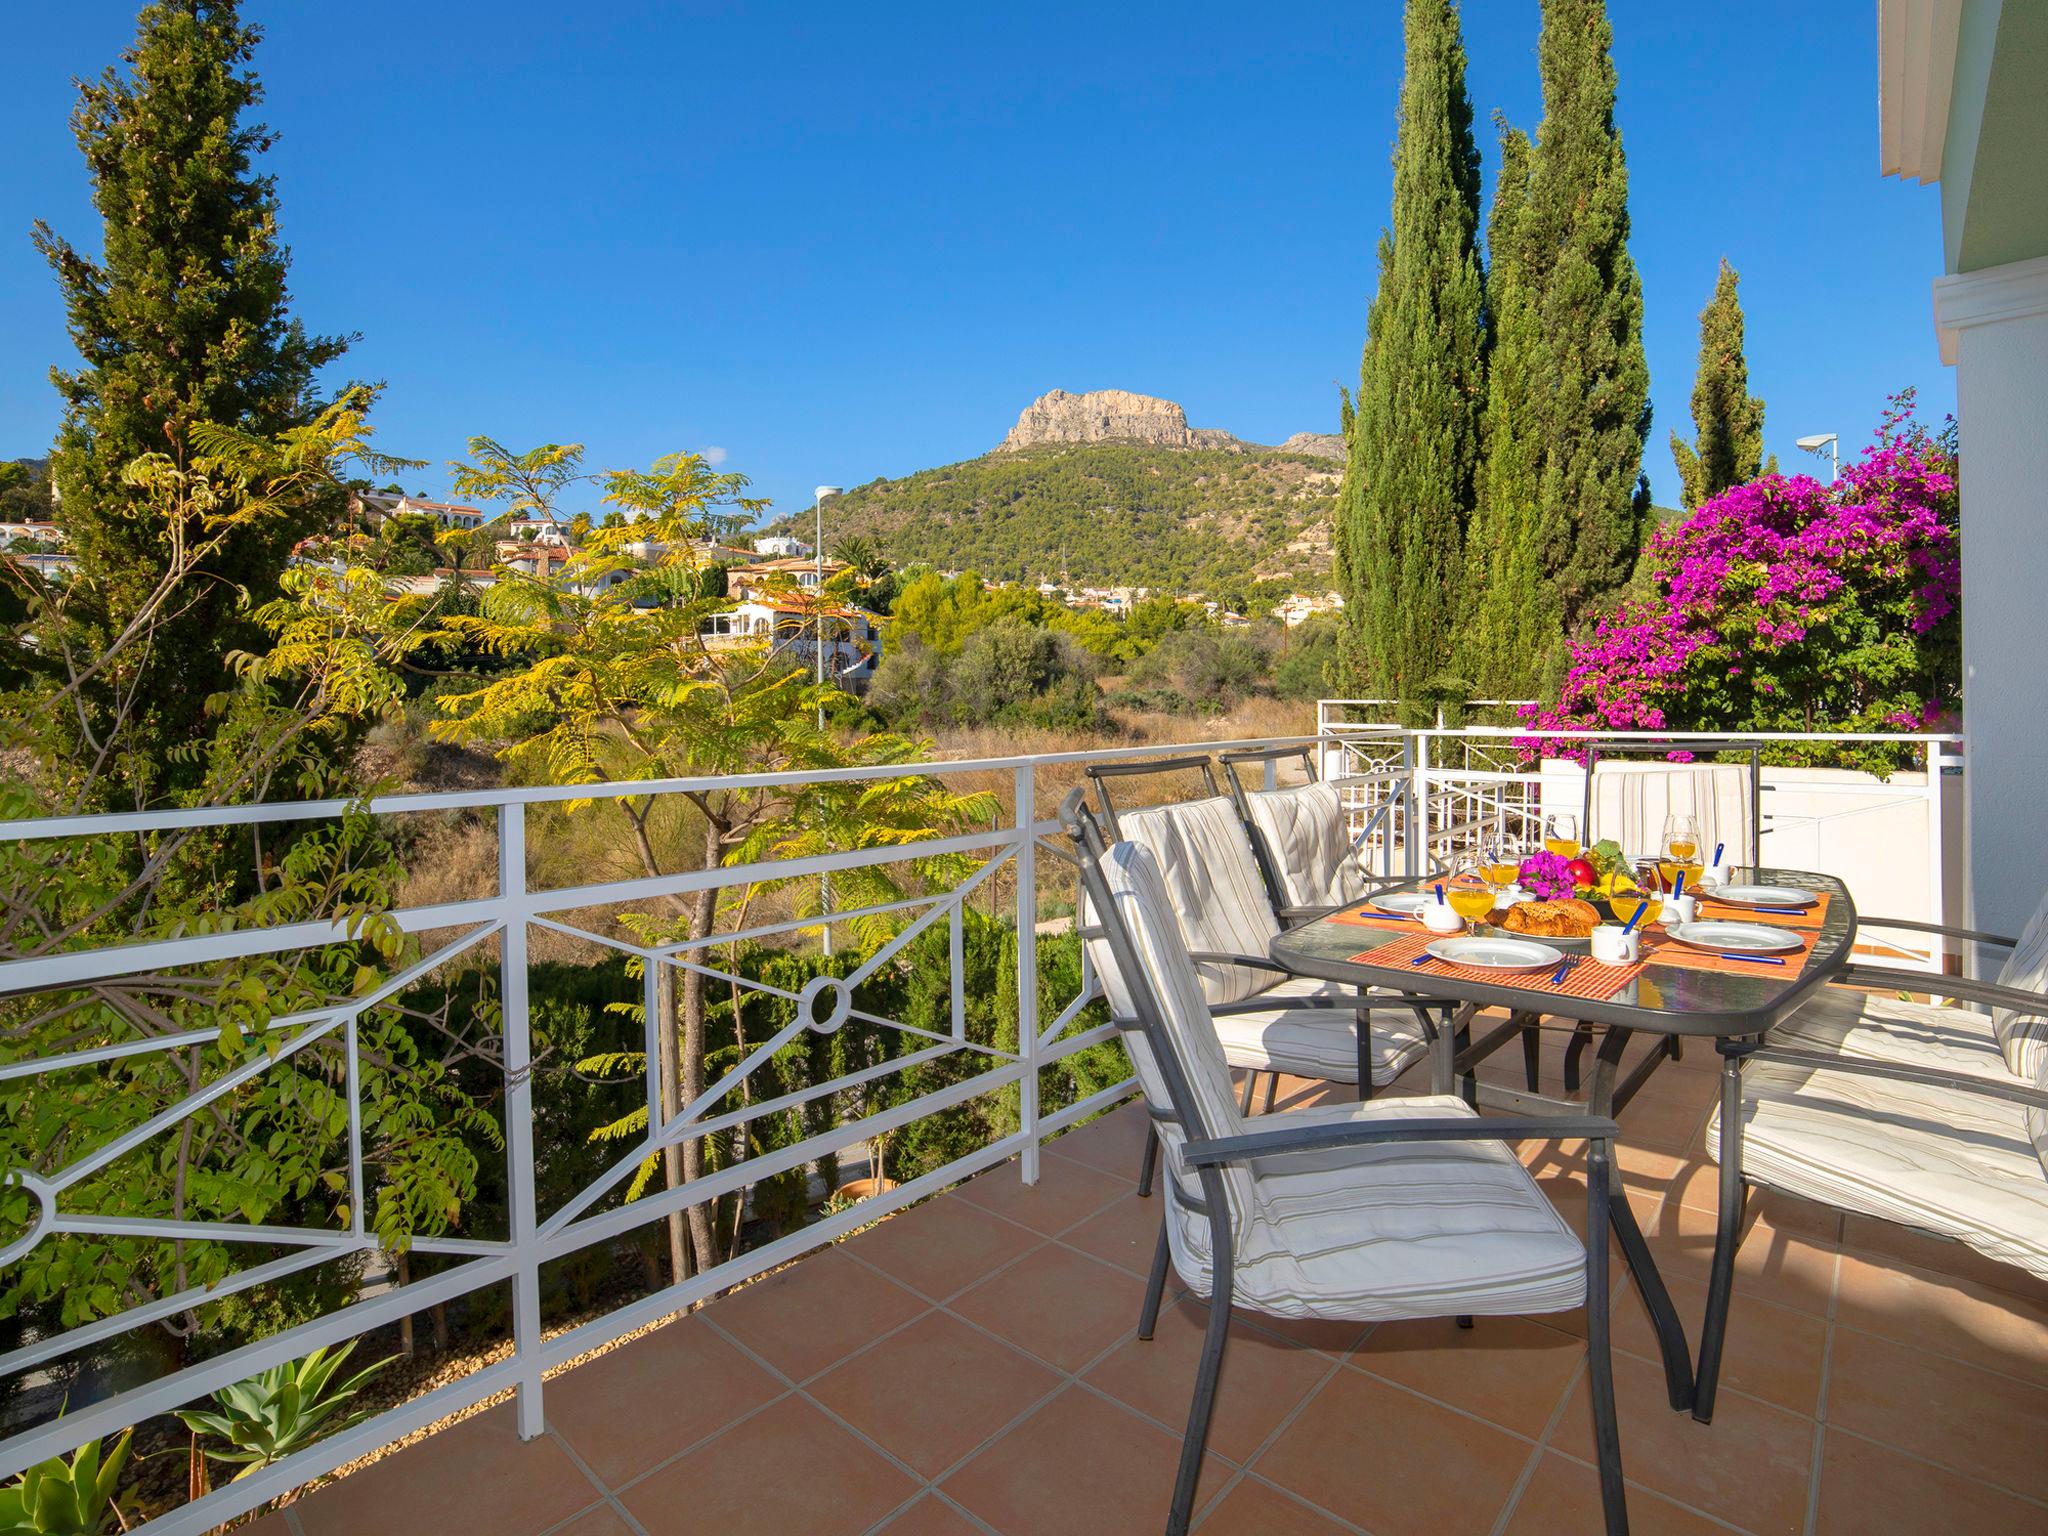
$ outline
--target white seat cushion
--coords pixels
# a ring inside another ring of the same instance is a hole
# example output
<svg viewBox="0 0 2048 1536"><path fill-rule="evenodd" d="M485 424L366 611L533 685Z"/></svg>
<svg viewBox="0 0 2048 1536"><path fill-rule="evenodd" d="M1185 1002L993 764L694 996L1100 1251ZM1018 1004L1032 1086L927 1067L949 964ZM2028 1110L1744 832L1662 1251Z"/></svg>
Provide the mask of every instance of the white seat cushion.
<svg viewBox="0 0 2048 1536"><path fill-rule="evenodd" d="M1356 1013L1348 1008L1278 1008L1216 1014L1213 1024L1231 1067L1262 1071L1272 1070L1348 1083L1357 1081ZM1381 1008L1370 1015L1371 1080L1376 1087L1388 1085L1427 1051L1428 1041L1420 1022L1408 1010ZM1295 976L1258 995L1254 1002L1303 997L1356 998L1355 988Z"/></svg>
<svg viewBox="0 0 2048 1536"><path fill-rule="evenodd" d="M1456 1313L1491 1314L1562 1310L1581 1304L1585 1294L1584 1248L1504 1142L1395 1144L1219 1170L1235 1249L1233 1300L1279 1316L1377 1320ZM1114 910L1131 940L1139 976L1124 976L1106 938L1089 939L1089 952L1117 1017L1136 1017L1141 988L1187 1089L1196 1137L1237 1135L1246 1128L1213 1023L1152 853L1141 845L1122 841L1106 851L1101 869ZM1179 1156L1188 1136L1177 1123L1159 1123L1169 1198L1168 1241L1179 1273L1205 1295L1211 1286L1210 1221L1185 1203L1203 1199L1202 1181ZM1302 1121L1473 1115L1462 1099L1431 1096L1293 1112ZM1151 1109L1162 1114L1171 1107L1163 1064L1147 1035L1125 1034L1130 1057Z"/></svg>
<svg viewBox="0 0 2048 1536"><path fill-rule="evenodd" d="M1743 1068L1743 1173L1751 1181L1843 1209L1951 1237L1995 1259L2048 1277L2048 1175L2030 1137L2027 1111L2018 1104L1971 1093L1772 1063L1753 1063ZM1709 1122L1708 1149L1720 1157L1719 1110Z"/></svg>
<svg viewBox="0 0 2048 1536"><path fill-rule="evenodd" d="M1261 1220L1239 1239L1233 1290L1237 1303L1272 1316L1386 1320L1462 1313L1494 1315L1565 1310L1582 1304L1585 1294L1585 1246L1504 1142L1401 1143L1255 1162L1252 1179ZM1253 1130L1288 1124L1477 1117L1468 1105L1452 1096L1422 1096L1283 1112L1249 1122ZM1198 1215L1177 1211L1176 1258L1182 1274L1199 1295L1209 1292L1208 1223Z"/></svg>
<svg viewBox="0 0 2048 1536"><path fill-rule="evenodd" d="M1264 957L1279 928L1243 824L1231 800L1221 796L1123 813L1118 817L1120 837L1150 849L1188 950ZM1204 994L1211 1004L1239 1001L1272 987L1276 973L1251 968L1204 963L1196 967Z"/></svg>
<svg viewBox="0 0 2048 1536"><path fill-rule="evenodd" d="M1995 1009L1992 1014L1993 1025L2002 1046L2009 1068L2018 1076L2032 1081L2048 1069L2048 894L2043 899L1997 977L1999 985L2045 994L2040 1013L2023 1014L2013 1009Z"/></svg>
<svg viewBox="0 0 2048 1536"><path fill-rule="evenodd" d="M1827 986L1771 1032L1772 1044L2007 1081L2011 1077L1988 1014L1960 1007L1941 1007L1838 986Z"/></svg>
<svg viewBox="0 0 2048 1536"><path fill-rule="evenodd" d="M1250 817L1280 883L1287 905L1299 907L1333 906L1362 898L1366 884L1353 849L1339 792L1328 783L1314 782L1293 788L1251 792L1245 797Z"/></svg>

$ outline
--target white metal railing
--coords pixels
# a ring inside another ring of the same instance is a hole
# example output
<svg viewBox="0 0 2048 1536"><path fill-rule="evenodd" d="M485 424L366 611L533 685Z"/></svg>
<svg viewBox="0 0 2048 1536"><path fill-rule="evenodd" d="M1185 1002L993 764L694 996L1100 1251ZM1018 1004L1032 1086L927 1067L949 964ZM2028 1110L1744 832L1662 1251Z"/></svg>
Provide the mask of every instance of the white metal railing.
<svg viewBox="0 0 2048 1536"><path fill-rule="evenodd" d="M200 1398L246 1376L493 1285L513 1288L511 1355L149 1522L155 1536L194 1536L444 1416L511 1388L522 1435L541 1433L544 1373L645 1324L675 1313L966 1176L1017 1156L1026 1182L1036 1181L1041 1140L1125 1097L1129 1078L1054 1110L1039 1103L1040 1070L1114 1038L1113 1026L1074 1027L1098 992L1083 957L1080 989L1047 1019L1039 1017L1040 846L1058 833L1039 781L1099 762L1188 755L1234 747L1308 746L1345 796L1372 871L1417 874L1442 861L1477 818L1540 809L1544 773L1484 757L1529 734L1515 729L1405 730L1324 710L1316 736L589 786L476 791L8 822L4 835L24 843L193 828L243 828L367 814L473 811L496 817L496 888L489 894L389 913L402 932L453 935L368 993L271 1021L265 1047L122 1135L43 1171L0 1170L36 1200L33 1226L0 1253L0 1272L41 1243L67 1234L242 1243L284 1253L241 1269L215 1285L147 1299L109 1318L32 1340L0 1359L2 1372L25 1372L193 1307L380 1247L366 1220L364 1143L356 1051L358 1019L451 962L496 944L509 1216L503 1237L421 1237L412 1245L453 1265L31 1426L0 1443L0 1477ZM669 875L537 888L529 878L528 821L532 807L716 791L966 775L1008 777L1012 813L990 831ZM338 1046L346 1063L349 1222L346 1230L103 1216L66 1205L66 1192L243 1083L323 1041ZM544 1334L540 1270L547 1264L979 1097L1009 1089L1018 1095L1018 1128L965 1156L590 1321ZM645 975L647 1131L601 1177L550 1212L537 1207L528 946L534 932L558 933L637 958ZM954 884L876 906L773 920L699 940L636 944L577 920L589 910L941 857L964 856L974 867ZM662 966L773 994L794 1006L794 1018L688 1104L664 1117L658 1082L656 979ZM633 1169L658 1152L949 1056L973 1059L974 1075L629 1202L608 1202ZM0 997L62 991L161 970L291 954L351 940L355 925L321 919L0 960ZM959 963L964 904L1007 869L1014 884L1016 1049L968 1039ZM882 915L899 925L850 977L819 976L794 994L716 967L712 946L815 932L833 923ZM916 1038L915 1050L837 1079L718 1110L783 1045L854 1018ZM951 1030L934 1032L855 1008L854 988L934 925L948 925L954 966ZM215 1030L93 1043L44 1059L0 1061L0 1081L87 1070L136 1055L209 1043ZM1896 737L1939 755L1955 737ZM1931 788L1936 876L1939 880L1939 793ZM1708 751L1722 738L1693 736L1687 743Z"/></svg>
<svg viewBox="0 0 2048 1536"><path fill-rule="evenodd" d="M451 1266L56 1416L0 1441L0 1477L199 1399L231 1382L487 1287L512 1285L512 1354L141 1526L157 1536L194 1536L444 1416L512 1388L522 1436L542 1432L543 1373L649 1322L671 1315L966 1176L1016 1156L1025 1182L1037 1181L1040 1141L1128 1095L1129 1077L1055 1110L1040 1104L1040 1070L1114 1038L1113 1025L1074 1026L1098 991L1083 955L1080 990L1048 1019L1039 1018L1040 843L1059 829L1039 801L1040 775L1090 764L1246 746L1313 745L1312 737L629 783L387 796L367 802L289 803L7 822L4 835L22 843L315 822L348 814L486 813L496 818L496 888L491 894L390 912L401 932L438 935L436 948L362 995L272 1020L241 1062L141 1123L54 1168L0 1170L35 1201L31 1226L0 1252L0 1274L42 1243L69 1235L243 1244L284 1254L247 1265L215 1284L151 1298L98 1321L31 1340L0 1358L0 1372L19 1375L192 1308L381 1248L366 1221L364 1137L357 1052L357 1020L450 963L496 948L509 1216L503 1237L417 1237L412 1249L456 1261ZM529 879L528 817L535 806L962 774L1008 777L1012 814L990 831L664 875L538 889ZM83 1182L275 1066L323 1043L344 1059L350 1220L346 1230L99 1215L66 1202ZM543 1333L541 1266L1006 1088L1017 1094L1019 1127L975 1151L579 1326ZM643 968L648 1130L597 1179L551 1212L537 1208L528 940L539 931L633 956ZM577 919L582 912L766 883L817 878L945 856L965 856L973 869L951 886L868 907L835 909L670 944L635 943ZM658 1077L656 982L662 966L779 996L795 1017L674 1114L663 1116ZM361 924L322 919L0 959L0 998L61 992L139 975L310 951L354 939ZM626 1203L611 1199L637 1166L670 1148L946 1057L972 1058L973 1075ZM1014 884L1016 1050L968 1039L960 974L964 904L1007 870ZM899 925L849 976L820 975L795 994L715 966L711 948L741 940L797 936L880 915ZM916 1049L836 1079L719 1110L772 1055L807 1031L834 1031L850 1018L915 1037ZM934 925L947 924L954 968L951 1031L938 1033L858 1009L854 989ZM217 1041L215 1029L96 1042L55 1056L0 1062L0 1080L34 1078Z"/></svg>
<svg viewBox="0 0 2048 1536"><path fill-rule="evenodd" d="M1945 823L1956 800L1950 779L1962 771L1961 735L1941 732L1863 733L1554 730L1521 725L1407 729L1369 718L1377 700L1331 699L1318 703L1318 736L1341 745L1324 747L1326 777L1361 776L1345 795L1355 831L1375 817L1402 830L1397 858L1410 875L1445 871L1495 828L1533 837L1547 810L1580 810L1585 801L1585 769L1561 754L1591 743L1689 752L1703 758L1737 749L1803 745L1901 747L1919 759L1921 768L1881 781L1865 773L1762 769L1758 809L1760 862L1846 873L1844 864L1857 864L1859 905L1878 915L1961 922L1961 864ZM1879 942L1931 970L1972 955L1937 941L1906 943L1888 935ZM1901 847L1907 829L1918 846ZM1473 701L1503 707L1516 701Z"/></svg>

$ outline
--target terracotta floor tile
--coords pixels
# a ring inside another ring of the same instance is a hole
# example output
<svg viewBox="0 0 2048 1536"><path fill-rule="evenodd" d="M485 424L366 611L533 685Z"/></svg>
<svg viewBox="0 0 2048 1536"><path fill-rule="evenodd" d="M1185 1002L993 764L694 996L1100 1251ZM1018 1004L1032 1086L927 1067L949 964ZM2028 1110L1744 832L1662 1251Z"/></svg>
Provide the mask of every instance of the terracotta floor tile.
<svg viewBox="0 0 2048 1536"><path fill-rule="evenodd" d="M1113 1202L1092 1217L1061 1234L1059 1241L1116 1265L1141 1278L1148 1275L1161 1223L1161 1196L1156 1192L1148 1199L1139 1199L1134 1195Z"/></svg>
<svg viewBox="0 0 2048 1536"><path fill-rule="evenodd" d="M632 1529L609 1503L604 1503L553 1532L550 1536L633 1536Z"/></svg>
<svg viewBox="0 0 2048 1536"><path fill-rule="evenodd" d="M548 1427L562 1436L607 1486L614 1488L780 1394L786 1388L698 1318L686 1318L669 1324L597 1358L548 1379L543 1393Z"/></svg>
<svg viewBox="0 0 2048 1536"><path fill-rule="evenodd" d="M1596 1533L1604 1529L1604 1511L1596 1469L1553 1452L1545 1453L1517 1502L1504 1536L1563 1536L1567 1533ZM1631 1536L1727 1536L1728 1528L1663 1498L1638 1484L1627 1488Z"/></svg>
<svg viewBox="0 0 2048 1536"><path fill-rule="evenodd" d="M1043 1144L1043 1151L1076 1161L1100 1170L1133 1180L1137 1177L1150 1121L1141 1102L1132 1102L1058 1136Z"/></svg>
<svg viewBox="0 0 2048 1536"><path fill-rule="evenodd" d="M1260 1475L1379 1536L1452 1536L1489 1531L1534 1448L1531 1444L1356 1371L1344 1370L1328 1383L1253 1466Z"/></svg>
<svg viewBox="0 0 2048 1536"><path fill-rule="evenodd" d="M1074 1371L1135 1329L1145 1285L1126 1271L1058 1244L1047 1244L954 1299L950 1308L1061 1370Z"/></svg>
<svg viewBox="0 0 2048 1536"><path fill-rule="evenodd" d="M935 1493L928 1493L881 1529L881 1536L982 1536L981 1529Z"/></svg>
<svg viewBox="0 0 2048 1536"><path fill-rule="evenodd" d="M423 1530L487 1529L508 1536L542 1532L588 1506L600 1494L557 1441L547 1435L526 1443L518 1438L513 1406L507 1404L468 1418L309 1495L293 1506L306 1536L345 1536L391 1528L394 1511L404 1511L404 1524Z"/></svg>
<svg viewBox="0 0 2048 1536"><path fill-rule="evenodd" d="M1349 1358L1358 1367L1532 1438L1541 1434L1579 1365L1583 1352L1582 1340L1537 1322L1515 1317L1480 1317L1471 1329L1460 1329L1449 1317L1378 1324Z"/></svg>
<svg viewBox="0 0 2048 1536"><path fill-rule="evenodd" d="M1830 1364L1827 1413L1830 1425L1902 1448L1914 1455L2037 1499L2048 1499L2048 1466L2041 1449L2048 1441L2048 1390L1847 1328L1837 1328Z"/></svg>
<svg viewBox="0 0 2048 1536"><path fill-rule="evenodd" d="M652 1536L697 1536L712 1530L723 1536L853 1536L868 1529L916 1493L916 1482L798 1395L791 1395L619 1493L620 1502Z"/></svg>
<svg viewBox="0 0 2048 1536"><path fill-rule="evenodd" d="M1968 1280L1909 1267L1896 1261L1844 1252L1841 1265L1836 1318L1846 1325L2048 1384L2048 1307Z"/></svg>
<svg viewBox="0 0 2048 1536"><path fill-rule="evenodd" d="M956 1318L934 1312L829 1371L808 1386L808 1393L926 1478L936 1477L1057 1386L1061 1376Z"/></svg>
<svg viewBox="0 0 2048 1536"><path fill-rule="evenodd" d="M1824 1442L1815 1536L1864 1536L1879 1530L1899 1536L1947 1536L1951 1533L2016 1533L2048 1529L2048 1511L1984 1484L1901 1455L1886 1447L1830 1428Z"/></svg>
<svg viewBox="0 0 2048 1536"><path fill-rule="evenodd" d="M1041 1160L1041 1176L1037 1185L1024 1184L1014 1159L984 1172L955 1190L955 1196L1049 1237L1100 1211L1113 1200L1134 1198L1136 1165L1123 1177L1065 1159Z"/></svg>
<svg viewBox="0 0 2048 1536"><path fill-rule="evenodd" d="M1817 1413L1827 1334L1826 1319L1816 1314L1779 1306L1738 1290L1731 1306L1720 1380L1726 1386L1811 1418ZM1661 1363L1658 1341L1639 1293L1632 1285L1616 1298L1613 1310L1613 1347ZM1701 1337L1708 1287L1676 1276L1665 1279L1695 1358Z"/></svg>
<svg viewBox="0 0 2048 1536"><path fill-rule="evenodd" d="M944 1481L943 1492L1004 1536L1139 1536L1163 1528L1181 1450L1181 1440L1078 1385L1069 1388ZM1197 1510L1230 1476L1226 1465L1212 1456L1206 1460L1197 1495Z"/></svg>
<svg viewBox="0 0 2048 1536"><path fill-rule="evenodd" d="M833 1248L828 1248L719 1300L707 1311L712 1321L795 1381L807 1379L929 1308L927 1300Z"/></svg>
<svg viewBox="0 0 2048 1536"><path fill-rule="evenodd" d="M845 1248L892 1278L935 1300L945 1299L1037 1245L1042 1240L1025 1229L990 1214L951 1193L902 1212L848 1240Z"/></svg>
<svg viewBox="0 0 2048 1536"><path fill-rule="evenodd" d="M1247 1459L1329 1371L1329 1358L1253 1329L1233 1326L1223 1361L1208 1448L1237 1463ZM1185 1301L1163 1310L1153 1341L1130 1339L1085 1375L1090 1384L1178 1432L1186 1422L1206 1324L1207 1309L1197 1302Z"/></svg>
<svg viewBox="0 0 2048 1536"><path fill-rule="evenodd" d="M1736 1254L1735 1304L1745 1297L1754 1297L1825 1315L1830 1305L1837 1253L1832 1245L1806 1234L1781 1232L1767 1218L1755 1220ZM1684 1206L1636 1212L1653 1255L1665 1280L1690 1279L1703 1284L1709 1279L1716 1232L1716 1217Z"/></svg>
<svg viewBox="0 0 2048 1536"><path fill-rule="evenodd" d="M1703 1425L1669 1407L1662 1366L1617 1354L1613 1363L1624 1474L1650 1489L1764 1536L1789 1536L1803 1529L1813 1440L1813 1421L1725 1389L1719 1395L1713 1424ZM1564 1409L1552 1441L1557 1448L1588 1463L1594 1461L1590 1398L1583 1377Z"/></svg>
<svg viewBox="0 0 2048 1536"><path fill-rule="evenodd" d="M1204 1536L1344 1536L1347 1529L1289 1496L1249 1476L1238 1483L1194 1529Z"/></svg>
<svg viewBox="0 0 2048 1536"><path fill-rule="evenodd" d="M2003 1264L1960 1243L1861 1215L1847 1215L1844 1220L1843 1247L1865 1254L1894 1260L1934 1273L1972 1280L1990 1289L2012 1293L2048 1309L2048 1280L2007 1264Z"/></svg>

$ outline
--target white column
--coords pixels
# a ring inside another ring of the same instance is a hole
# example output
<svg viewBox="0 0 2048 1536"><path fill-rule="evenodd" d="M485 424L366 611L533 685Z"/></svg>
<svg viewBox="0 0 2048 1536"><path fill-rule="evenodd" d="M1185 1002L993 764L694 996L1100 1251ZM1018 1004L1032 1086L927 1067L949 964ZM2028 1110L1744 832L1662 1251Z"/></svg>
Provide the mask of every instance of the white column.
<svg viewBox="0 0 2048 1536"><path fill-rule="evenodd" d="M2048 256L1937 279L1933 295L1944 360L1956 365L1961 460L1966 836L1970 923L1981 928L2018 934L2048 888L2048 610Z"/></svg>

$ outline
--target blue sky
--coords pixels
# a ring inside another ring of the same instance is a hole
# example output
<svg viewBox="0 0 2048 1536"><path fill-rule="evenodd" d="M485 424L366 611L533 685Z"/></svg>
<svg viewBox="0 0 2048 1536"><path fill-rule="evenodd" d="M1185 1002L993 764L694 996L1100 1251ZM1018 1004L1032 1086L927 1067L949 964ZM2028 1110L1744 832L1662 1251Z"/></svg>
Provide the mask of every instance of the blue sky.
<svg viewBox="0 0 2048 1536"><path fill-rule="evenodd" d="M1181 400L1193 421L1263 442L1335 426L1337 381L1354 382L1388 194L1401 54L1399 5L779 6L354 0L342 8L257 0L244 9L269 30L260 55L298 311L312 329L363 333L341 372L387 381L378 437L387 450L436 461L414 488L438 492L467 435L587 442L592 467L639 466L666 450L716 447L784 510L808 506L811 486L907 472L984 452L1043 390L1122 387ZM1656 419L1645 461L1659 502L1677 500L1668 431L1687 432L1699 312L1723 253L1742 271L1752 385L1768 401L1767 444L1791 463L1794 436L1829 429L1860 445L1890 390L1914 383L1931 415L1953 409L1953 379L1937 357L1928 286L1940 265L1936 190L1879 179L1874 8L1865 0L1700 6L1619 0L1611 4ZM82 163L67 129L72 77L97 72L133 36L132 0L70 0L13 14L0 131L0 457L43 452L59 414L45 372L67 352L56 288L27 238L38 215L83 245L97 238ZM1463 19L1491 195L1493 110L1533 129L1540 115L1536 0L1467 0Z"/></svg>

